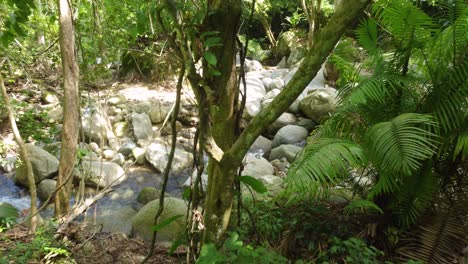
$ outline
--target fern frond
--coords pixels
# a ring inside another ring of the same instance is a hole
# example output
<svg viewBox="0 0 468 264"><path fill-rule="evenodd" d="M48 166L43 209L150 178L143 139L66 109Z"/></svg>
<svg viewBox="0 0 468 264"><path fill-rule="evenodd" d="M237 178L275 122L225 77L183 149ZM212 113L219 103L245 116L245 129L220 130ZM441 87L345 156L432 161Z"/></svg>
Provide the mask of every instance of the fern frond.
<svg viewBox="0 0 468 264"><path fill-rule="evenodd" d="M317 141L309 143L304 149L300 156L290 167L286 181L296 186L307 185L311 181L322 182L320 183L327 184L330 182L334 182L338 179L347 176L349 166L356 167L361 165L366 161L363 151L359 145L350 141L346 140L330 138L319 138Z"/></svg>
<svg viewBox="0 0 468 264"><path fill-rule="evenodd" d="M422 161L432 156L435 141L432 138L436 136L428 130L421 128L422 124L432 127L436 125L432 117L428 115L410 113L406 113L399 116L388 122L379 123L370 128L366 136L368 140L371 160L374 165L378 167L380 171L385 172L385 171L397 174L410 174L421 166Z"/></svg>

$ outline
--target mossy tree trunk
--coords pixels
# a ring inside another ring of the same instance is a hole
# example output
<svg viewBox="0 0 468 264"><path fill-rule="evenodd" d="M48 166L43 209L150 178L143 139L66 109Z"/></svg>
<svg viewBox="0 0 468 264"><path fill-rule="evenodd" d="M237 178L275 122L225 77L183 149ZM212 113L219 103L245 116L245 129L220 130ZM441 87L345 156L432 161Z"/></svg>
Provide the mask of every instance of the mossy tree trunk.
<svg viewBox="0 0 468 264"><path fill-rule="evenodd" d="M66 0L58 0L59 12L60 36L60 45L62 62L64 95L64 111L62 135L62 140L60 156L59 172L57 180L57 186L64 186L57 191L55 199L55 216L59 218L67 214L70 208L70 201L72 182L72 176L76 158L79 130L79 69L75 57L75 47L73 23L70 2Z"/></svg>
<svg viewBox="0 0 468 264"><path fill-rule="evenodd" d="M213 60L210 55L209 62L205 57L203 75L199 75L196 70L194 55L191 50L187 35L184 30L184 25L179 21L180 15L170 0L164 0L164 6L168 11L176 25L177 39L172 42L179 48L180 55L187 65L187 75L199 104L199 144L209 156L208 173L208 187L205 208L204 220L205 224L204 237L204 242L221 242L228 228L234 197L235 178L245 155L258 136L286 110L301 93L309 82L313 79L323 63L330 54L347 27L364 9L371 0L354 0L344 1L331 18L329 23L321 30L314 35L313 42L297 72L283 90L268 107L264 109L253 119L242 133L238 136L239 100L239 89L237 85L237 75L235 63L235 56L237 52L235 43L240 20L242 4L242 0L208 0L208 15L203 24L201 33L216 32L217 37L221 37L221 45L216 45L203 50L216 57L216 68L217 74L213 74ZM163 24L162 19L158 16L159 23Z"/></svg>
<svg viewBox="0 0 468 264"><path fill-rule="evenodd" d="M222 150L222 155L213 155L212 146L207 144L207 151L211 156L208 167L208 190L205 208L205 222L206 226L205 241L219 241L226 232L229 224L234 194L234 183L235 177L245 155L257 137L287 109L301 93L307 85L315 76L321 66L332 51L349 24L359 15L370 2L370 0L354 0L344 1L331 18L329 23L321 30L314 35L312 43L303 62L292 79L268 107L262 110L249 124L239 137L236 136L236 118L238 107L238 89L236 82L234 41L240 14L240 1L211 1L211 15L207 20L207 30L213 31L219 31L223 40L223 46L214 50L218 59L221 76L210 78L206 82L211 89L213 96L208 102L210 113L206 126L213 126L207 130L214 140L215 145Z"/></svg>

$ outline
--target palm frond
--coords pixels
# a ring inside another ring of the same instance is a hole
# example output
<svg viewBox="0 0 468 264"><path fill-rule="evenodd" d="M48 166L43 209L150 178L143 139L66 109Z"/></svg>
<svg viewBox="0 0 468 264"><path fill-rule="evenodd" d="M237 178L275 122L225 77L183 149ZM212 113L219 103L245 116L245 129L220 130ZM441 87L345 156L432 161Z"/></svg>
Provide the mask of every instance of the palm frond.
<svg viewBox="0 0 468 264"><path fill-rule="evenodd" d="M454 152L453 159L460 155L464 161L468 156L468 131L464 131L458 136L457 141Z"/></svg>
<svg viewBox="0 0 468 264"><path fill-rule="evenodd" d="M347 97L343 98L343 101L348 101L352 104L358 105L361 104L366 104L370 101L374 101L382 104L387 102L389 98L394 97L397 93L400 88L402 80L401 76L395 75L390 73L370 77L360 82L358 86L351 88L353 89L351 92L345 91L342 93L348 93Z"/></svg>
<svg viewBox="0 0 468 264"><path fill-rule="evenodd" d="M351 140L354 142L362 142L362 137L368 129L368 125L365 120L361 115L358 108L352 105L342 105L337 108L335 112L325 123L321 125L320 130L321 134L325 137L333 137Z"/></svg>
<svg viewBox="0 0 468 264"><path fill-rule="evenodd" d="M374 20L368 19L362 21L356 30L356 34L359 42L362 47L372 56L380 53L380 50L378 46L378 33L377 24Z"/></svg>
<svg viewBox="0 0 468 264"><path fill-rule="evenodd" d="M397 45L398 46L403 49L411 49L409 48L423 45L430 35L427 31L431 31L436 28L431 17L429 16L409 1L405 0L389 0L385 1L379 1L374 4L373 11L380 24L386 31L390 33L395 40Z"/></svg>
<svg viewBox="0 0 468 264"><path fill-rule="evenodd" d="M349 166L357 166L362 165L365 161L364 153L359 145L350 141L346 140L331 138L319 138L314 142L310 142L304 149L300 156L290 167L286 181L296 186L306 185L310 183L310 181L320 182L327 185L330 182L334 182L338 179L347 176Z"/></svg>
<svg viewBox="0 0 468 264"><path fill-rule="evenodd" d="M373 202L369 200L363 200L357 200L353 201L347 205L344 209L347 214L348 214L354 211L359 211L363 213L373 212L377 212L383 214L383 212L381 208Z"/></svg>
<svg viewBox="0 0 468 264"><path fill-rule="evenodd" d="M436 125L432 117L428 115L410 113L406 113L399 116L388 122L379 123L370 128L366 136L368 140L371 160L374 165L378 166L380 171L398 174L402 173L408 175L420 168L422 161L432 156L434 152L434 138L436 136L427 129L421 128L423 124L432 127Z"/></svg>
<svg viewBox="0 0 468 264"><path fill-rule="evenodd" d="M428 112L433 112L436 118L444 132L448 133L462 127L464 120L464 113L468 106L468 89L466 85L468 77L468 62L465 61L464 63L455 67L454 69L450 70L445 69L442 80L438 81L430 92L425 103L425 110Z"/></svg>
<svg viewBox="0 0 468 264"><path fill-rule="evenodd" d="M419 227L407 237L411 237L402 241L405 245L400 247L397 251L406 261L410 259L422 261L426 263L442 264L449 263L457 263L457 261L462 249L466 246L468 242L466 238L468 234L466 225L461 224L459 220L454 216L453 212L448 211L444 213L439 213L435 216L429 217L432 221Z"/></svg>
<svg viewBox="0 0 468 264"><path fill-rule="evenodd" d="M434 198L434 194L437 190L438 186L437 182L431 170L432 166L429 162L426 167L424 165L420 171L402 178L402 182L399 191L395 193L395 203L392 205L395 217L401 226L408 227L415 223L423 212L432 204Z"/></svg>

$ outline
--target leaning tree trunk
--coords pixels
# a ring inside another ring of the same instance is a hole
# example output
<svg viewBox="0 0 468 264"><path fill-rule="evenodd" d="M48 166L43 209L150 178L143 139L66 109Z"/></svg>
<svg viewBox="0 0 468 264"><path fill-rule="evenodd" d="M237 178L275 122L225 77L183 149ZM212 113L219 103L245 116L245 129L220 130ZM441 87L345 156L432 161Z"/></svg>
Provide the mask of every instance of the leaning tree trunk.
<svg viewBox="0 0 468 264"><path fill-rule="evenodd" d="M216 143L224 152L220 155L211 155L208 168L208 190L206 202L205 222L206 226L205 235L205 242L215 241L220 239L226 233L230 218L234 194L234 182L237 169L239 168L246 153L257 137L289 107L314 77L326 59L332 51L349 24L351 24L370 2L370 0L352 0L344 1L331 18L329 23L320 31L315 34L311 46L297 72L283 90L268 107L262 110L249 124L239 137L235 140L235 120L237 108L237 96L238 92L235 82L235 75L233 39L237 30L238 13L234 12L240 5L240 1L227 1L213 12L208 21L210 31L220 31L223 38L223 47L216 53L219 63L219 71L223 74L207 83L214 91L214 99L210 104L210 111L212 127L211 133ZM209 147L207 152L211 153Z"/></svg>
<svg viewBox="0 0 468 264"><path fill-rule="evenodd" d="M60 43L64 84L64 111L61 149L59 171L57 182L57 186L65 185L57 191L55 199L55 216L60 217L68 213L70 206L71 187L72 182L71 179L76 158L79 130L79 69L75 57L75 48L74 33L72 17L72 11L69 0L58 0L59 11L60 35Z"/></svg>
<svg viewBox="0 0 468 264"><path fill-rule="evenodd" d="M34 233L37 227L37 195L34 175L32 165L28 151L17 127L12 107L10 103L4 82L3 77L0 72L0 81L1 91L3 98L3 102L7 110L11 126L15 140L19 146L20 150L20 156L23 163L24 161L29 188L31 201L30 206L30 212L29 210L31 232Z"/></svg>

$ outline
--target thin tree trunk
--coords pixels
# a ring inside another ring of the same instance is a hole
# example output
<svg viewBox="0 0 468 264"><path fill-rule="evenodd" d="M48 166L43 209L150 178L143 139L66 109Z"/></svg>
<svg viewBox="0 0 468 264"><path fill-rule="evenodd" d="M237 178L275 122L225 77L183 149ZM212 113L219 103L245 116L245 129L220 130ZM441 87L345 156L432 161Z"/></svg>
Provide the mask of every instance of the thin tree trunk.
<svg viewBox="0 0 468 264"><path fill-rule="evenodd" d="M71 179L76 159L76 155L79 131L79 69L75 57L75 45L71 6L69 1L65 0L58 0L59 11L60 35L60 43L64 84L64 110L62 138L59 172L57 180L57 187L65 183L64 187L57 192L55 199L55 215L58 219L68 213L70 209L70 200L72 183Z"/></svg>
<svg viewBox="0 0 468 264"><path fill-rule="evenodd" d="M270 23L269 23L267 18L263 16L262 15L259 19L259 20L263 27L265 31L267 37L270 43L271 47L271 49L273 50L273 54L275 52L277 44L273 32L272 32Z"/></svg>
<svg viewBox="0 0 468 264"><path fill-rule="evenodd" d="M41 0L36 0L34 1L36 8L36 15L41 22L39 26L39 27L43 26L42 25L43 21L42 3ZM44 31L40 28L36 31L36 42L37 44L42 46L45 45L45 38Z"/></svg>
<svg viewBox="0 0 468 264"><path fill-rule="evenodd" d="M20 154L22 162L24 162L26 170L27 179L28 181L31 200L29 215L31 216L30 223L31 228L31 232L34 233L37 227L37 195L34 175L31 161L29 155L28 151L22 139L19 131L16 124L15 118L4 83L3 77L0 72L0 82L4 104L7 110L10 122L11 127L16 141L19 146L20 150Z"/></svg>

